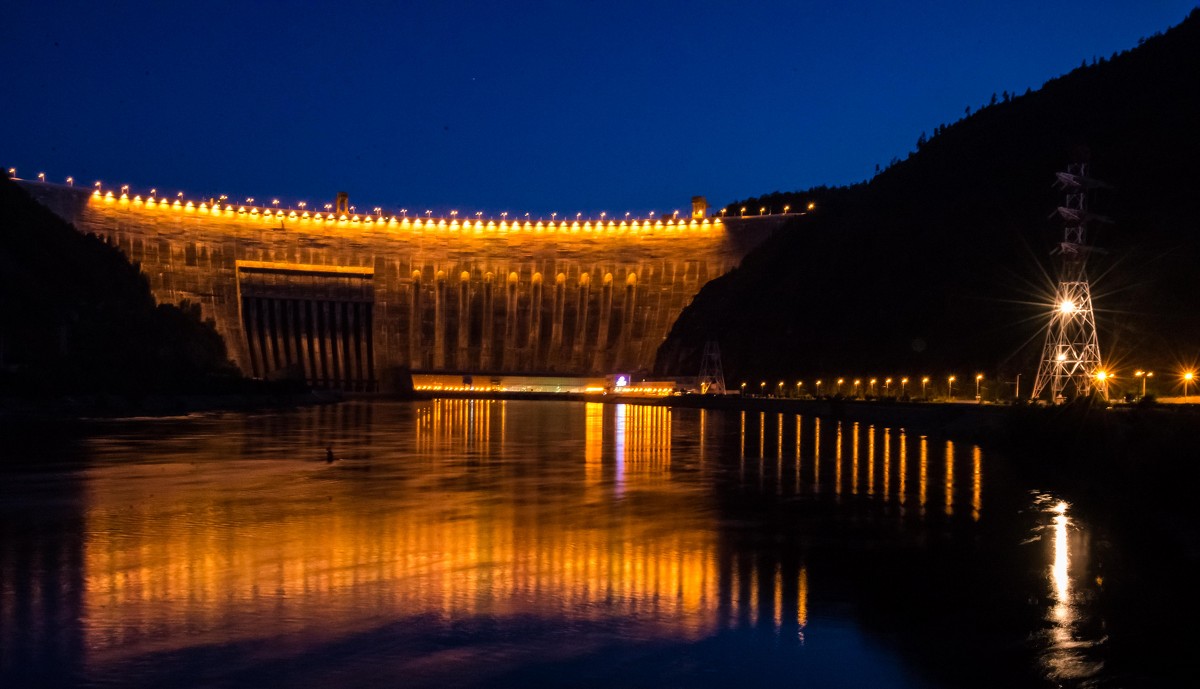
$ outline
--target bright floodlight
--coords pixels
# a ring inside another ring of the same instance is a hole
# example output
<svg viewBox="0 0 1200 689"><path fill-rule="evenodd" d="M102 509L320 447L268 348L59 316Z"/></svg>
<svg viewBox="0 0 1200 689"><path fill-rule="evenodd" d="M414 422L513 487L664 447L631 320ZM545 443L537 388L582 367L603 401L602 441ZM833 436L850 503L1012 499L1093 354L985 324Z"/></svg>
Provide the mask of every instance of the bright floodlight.
<svg viewBox="0 0 1200 689"><path fill-rule="evenodd" d="M1072 313L1077 309L1075 304L1072 300L1068 299L1061 302L1058 308L1060 312L1064 314L1068 314Z"/></svg>

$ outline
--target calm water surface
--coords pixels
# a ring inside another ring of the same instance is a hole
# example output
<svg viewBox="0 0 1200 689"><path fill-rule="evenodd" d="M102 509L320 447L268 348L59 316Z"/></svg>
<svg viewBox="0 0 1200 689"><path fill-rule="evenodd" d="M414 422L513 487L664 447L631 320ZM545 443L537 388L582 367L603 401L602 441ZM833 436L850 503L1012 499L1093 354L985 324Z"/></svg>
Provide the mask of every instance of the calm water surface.
<svg viewBox="0 0 1200 689"><path fill-rule="evenodd" d="M0 686L21 686L638 686L671 687L796 685L813 687L1104 686L1116 680L1107 665L1105 621L1095 602L1104 582L1089 528L1063 498L1012 484L1001 460L976 447L875 426L772 413L723 413L624 405L456 400L415 403L356 403L272 414L229 414L88 424L85 435L7 446L0 500Z"/></svg>

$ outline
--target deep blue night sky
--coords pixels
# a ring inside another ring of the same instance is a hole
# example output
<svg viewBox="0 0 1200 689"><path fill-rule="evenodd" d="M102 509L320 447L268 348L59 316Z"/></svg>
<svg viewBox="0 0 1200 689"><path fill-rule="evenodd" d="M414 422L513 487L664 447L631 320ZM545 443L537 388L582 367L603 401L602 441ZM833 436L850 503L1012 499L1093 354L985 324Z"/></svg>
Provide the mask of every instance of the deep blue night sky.
<svg viewBox="0 0 1200 689"><path fill-rule="evenodd" d="M713 205L769 191L858 182L913 148L920 133L955 120L1004 90L1021 93L1098 56L1107 56L1182 21L1196 0L984 2L522 2L336 3L337 10L311 3L79 3L6 2L0 12L0 45L6 53L0 76L0 162L28 178L43 170L52 182L65 177L195 194L328 201L341 188L363 207L564 214L685 209L692 194L706 194Z"/></svg>

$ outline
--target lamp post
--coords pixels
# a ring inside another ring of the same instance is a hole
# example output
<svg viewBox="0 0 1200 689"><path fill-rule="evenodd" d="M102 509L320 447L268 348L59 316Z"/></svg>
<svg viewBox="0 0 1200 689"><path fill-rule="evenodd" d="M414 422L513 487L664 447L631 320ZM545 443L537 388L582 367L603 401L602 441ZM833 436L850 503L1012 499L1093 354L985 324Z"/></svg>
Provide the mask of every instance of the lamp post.
<svg viewBox="0 0 1200 689"><path fill-rule="evenodd" d="M926 400L926 389L929 382L930 378L926 376L921 379L922 389L922 398Z"/></svg>
<svg viewBox="0 0 1200 689"><path fill-rule="evenodd" d="M976 389L975 396L977 402L981 402L981 382L983 378L983 374L977 374L975 378Z"/></svg>
<svg viewBox="0 0 1200 689"><path fill-rule="evenodd" d="M1134 376L1141 379L1141 398L1146 397L1146 379L1154 375L1153 371L1148 371L1136 370Z"/></svg>
<svg viewBox="0 0 1200 689"><path fill-rule="evenodd" d="M852 397L858 397L861 385L861 379L854 379L852 389Z"/></svg>
<svg viewBox="0 0 1200 689"><path fill-rule="evenodd" d="M760 397L765 397L765 385L766 385L765 381L761 382L760 383Z"/></svg>
<svg viewBox="0 0 1200 689"><path fill-rule="evenodd" d="M840 386L844 383L844 379L838 378L836 381L835 395L840 395Z"/></svg>
<svg viewBox="0 0 1200 689"><path fill-rule="evenodd" d="M796 391L795 395L797 398L801 397L801 390L803 383L804 382L798 380L796 384Z"/></svg>
<svg viewBox="0 0 1200 689"><path fill-rule="evenodd" d="M740 386L742 397L745 397L745 392L747 385L747 383L743 381L740 385Z"/></svg>
<svg viewBox="0 0 1200 689"><path fill-rule="evenodd" d="M1184 403L1188 403L1188 389L1189 385L1195 376L1194 372L1189 371L1184 373L1183 377L1184 385Z"/></svg>
<svg viewBox="0 0 1200 689"><path fill-rule="evenodd" d="M885 397L890 394L890 386L893 380L889 377L890 378L885 378L884 384L885 390Z"/></svg>
<svg viewBox="0 0 1200 689"><path fill-rule="evenodd" d="M953 399L953 384L956 380L956 376L952 375L948 377L948 399L951 400Z"/></svg>
<svg viewBox="0 0 1200 689"><path fill-rule="evenodd" d="M816 393L817 398L820 398L822 381L818 379L815 381Z"/></svg>
<svg viewBox="0 0 1200 689"><path fill-rule="evenodd" d="M901 384L900 397L904 397L906 393L905 392L908 381L908 377L901 377Z"/></svg>
<svg viewBox="0 0 1200 689"><path fill-rule="evenodd" d="M869 381L869 395L874 396L877 379L871 378Z"/></svg>

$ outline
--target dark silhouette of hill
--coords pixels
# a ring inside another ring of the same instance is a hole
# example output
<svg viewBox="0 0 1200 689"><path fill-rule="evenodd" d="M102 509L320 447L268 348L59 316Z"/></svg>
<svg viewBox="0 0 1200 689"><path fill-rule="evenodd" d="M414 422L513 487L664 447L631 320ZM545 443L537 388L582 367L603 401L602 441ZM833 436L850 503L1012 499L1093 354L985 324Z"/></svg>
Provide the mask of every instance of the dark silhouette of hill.
<svg viewBox="0 0 1200 689"><path fill-rule="evenodd" d="M144 277L121 251L93 235L83 235L42 206L7 178L0 180L0 392L8 394L99 394L193 393L226 391L241 378L227 358L225 344L211 324L203 321L198 304L156 305Z"/></svg>
<svg viewBox="0 0 1200 689"><path fill-rule="evenodd" d="M720 342L728 383L819 376L958 375L963 381L982 371L991 382L1024 373L1023 386L1031 385L1041 348L1056 269L1049 252L1061 238L1061 224L1051 216L1064 197L1053 185L1055 176L1079 155L1090 155L1091 173L1113 186L1094 195L1091 207L1115 223L1091 227L1091 242L1102 250L1088 261L1104 358L1129 376L1135 367L1171 372L1196 362L1200 349L1200 239L1196 189L1200 188L1200 10L1193 11L1182 24L1125 52L1074 70L1021 97L1005 96L919 142L918 150L864 184L769 195L731 203L728 214L735 217L741 207L800 208L814 200L816 209L787 223L729 274L706 285L679 319L658 353L659 374L696 374L705 340ZM1155 381L1164 393L1170 389L1162 375Z"/></svg>

